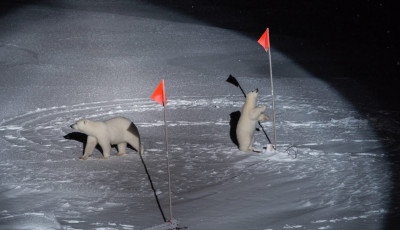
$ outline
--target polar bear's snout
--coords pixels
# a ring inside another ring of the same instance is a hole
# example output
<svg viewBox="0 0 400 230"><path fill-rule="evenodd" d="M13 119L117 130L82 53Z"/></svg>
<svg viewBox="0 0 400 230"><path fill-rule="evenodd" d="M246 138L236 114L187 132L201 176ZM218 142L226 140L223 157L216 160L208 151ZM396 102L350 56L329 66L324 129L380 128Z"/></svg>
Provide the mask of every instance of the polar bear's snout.
<svg viewBox="0 0 400 230"><path fill-rule="evenodd" d="M75 128L76 124L73 124L69 126L73 129L77 129Z"/></svg>

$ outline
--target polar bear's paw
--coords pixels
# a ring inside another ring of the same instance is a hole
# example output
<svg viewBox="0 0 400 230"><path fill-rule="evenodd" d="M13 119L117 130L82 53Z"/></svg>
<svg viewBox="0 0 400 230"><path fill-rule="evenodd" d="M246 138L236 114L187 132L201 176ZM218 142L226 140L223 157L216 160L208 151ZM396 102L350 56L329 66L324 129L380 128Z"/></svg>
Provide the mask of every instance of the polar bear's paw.
<svg viewBox="0 0 400 230"><path fill-rule="evenodd" d="M261 113L259 117L260 122L261 121L264 121L269 120L269 117L263 113Z"/></svg>
<svg viewBox="0 0 400 230"><path fill-rule="evenodd" d="M87 156L83 156L78 159L82 160L87 160L89 158Z"/></svg>
<svg viewBox="0 0 400 230"><path fill-rule="evenodd" d="M253 147L251 149L252 152L261 153L262 151L263 150Z"/></svg>
<svg viewBox="0 0 400 230"><path fill-rule="evenodd" d="M108 157L103 156L99 158L103 160L108 160L110 158Z"/></svg>
<svg viewBox="0 0 400 230"><path fill-rule="evenodd" d="M116 155L119 156L123 156L127 154L123 152L122 152L120 152Z"/></svg>

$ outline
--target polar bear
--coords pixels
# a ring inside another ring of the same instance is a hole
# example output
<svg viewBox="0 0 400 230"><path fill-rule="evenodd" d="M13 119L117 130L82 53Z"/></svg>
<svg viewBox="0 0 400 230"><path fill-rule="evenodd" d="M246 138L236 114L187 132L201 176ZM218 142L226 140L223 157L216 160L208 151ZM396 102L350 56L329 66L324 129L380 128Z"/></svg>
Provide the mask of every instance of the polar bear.
<svg viewBox="0 0 400 230"><path fill-rule="evenodd" d="M88 135L87 139L87 143L84 151L84 155L79 159L86 160L92 153L96 145L99 144L103 151L103 159L108 159L110 155L111 145L117 145L118 149L118 156L126 155L126 150L127 144L129 144L136 149L138 153L143 154L144 150L143 146L140 141L140 136L137 128L133 122L126 118L122 117L117 117L104 122L100 121L93 121L86 119L79 120L75 124L71 125L71 128L84 133Z"/></svg>
<svg viewBox="0 0 400 230"><path fill-rule="evenodd" d="M239 149L242 151L247 152L255 151L258 152L261 150L258 150L253 147L254 139L254 135L256 128L257 122L264 120L269 120L268 116L264 114L265 109L266 111L266 106L256 107L258 92L257 88L256 90L252 91L247 94L245 102L243 106L241 115L238 122L236 130L236 134L239 145Z"/></svg>

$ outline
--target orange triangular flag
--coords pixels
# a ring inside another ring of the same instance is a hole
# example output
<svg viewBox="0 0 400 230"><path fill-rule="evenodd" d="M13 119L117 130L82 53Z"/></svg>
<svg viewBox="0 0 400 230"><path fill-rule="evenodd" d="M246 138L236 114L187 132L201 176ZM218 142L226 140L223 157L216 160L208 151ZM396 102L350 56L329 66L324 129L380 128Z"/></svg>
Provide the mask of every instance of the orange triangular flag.
<svg viewBox="0 0 400 230"><path fill-rule="evenodd" d="M155 90L151 97L151 99L152 99L157 102L163 106L165 106L167 103L167 99L165 94L164 85L164 80L161 80L160 84L158 86Z"/></svg>
<svg viewBox="0 0 400 230"><path fill-rule="evenodd" d="M267 28L263 35L261 37L258 41L259 44L264 47L265 51L267 52L269 48L270 44L269 46L269 29Z"/></svg>

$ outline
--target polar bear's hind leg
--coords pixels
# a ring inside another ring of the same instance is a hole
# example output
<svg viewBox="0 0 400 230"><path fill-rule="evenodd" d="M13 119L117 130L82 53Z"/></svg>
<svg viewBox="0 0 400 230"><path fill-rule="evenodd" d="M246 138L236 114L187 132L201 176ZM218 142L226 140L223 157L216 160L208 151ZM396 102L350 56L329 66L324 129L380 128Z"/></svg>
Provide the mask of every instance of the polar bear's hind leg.
<svg viewBox="0 0 400 230"><path fill-rule="evenodd" d="M262 151L254 147L255 138L253 133L249 147L249 152L260 152Z"/></svg>
<svg viewBox="0 0 400 230"><path fill-rule="evenodd" d="M125 142L121 143L120 142L117 146L118 150L118 154L117 154L118 156L122 156L126 154L126 151L127 143Z"/></svg>
<svg viewBox="0 0 400 230"><path fill-rule="evenodd" d="M251 152L251 140L246 138L248 140L244 140L242 139L239 145L239 149L244 152Z"/></svg>
<svg viewBox="0 0 400 230"><path fill-rule="evenodd" d="M142 154L143 152L143 147L140 142L139 139L140 138L133 137L135 138L130 138L130 140L128 140L128 144L132 146L138 153Z"/></svg>
<svg viewBox="0 0 400 230"><path fill-rule="evenodd" d="M255 148L253 146L255 141L254 133L251 137L251 139L249 147L250 151L251 150Z"/></svg>

